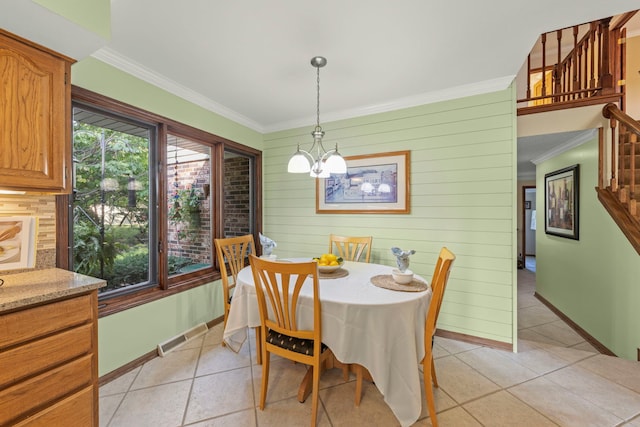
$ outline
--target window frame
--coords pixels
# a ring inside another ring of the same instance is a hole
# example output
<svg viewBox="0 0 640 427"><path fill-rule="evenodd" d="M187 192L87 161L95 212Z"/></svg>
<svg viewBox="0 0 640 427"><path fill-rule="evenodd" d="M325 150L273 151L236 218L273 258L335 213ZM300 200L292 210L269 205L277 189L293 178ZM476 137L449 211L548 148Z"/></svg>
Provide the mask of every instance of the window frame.
<svg viewBox="0 0 640 427"><path fill-rule="evenodd" d="M253 217L252 226L255 239L262 225L262 155L261 151L159 115L150 112L76 86L72 86L72 102L156 127L156 141L150 142L154 145L157 176L155 200L156 204L157 263L158 267L157 285L137 290L124 290L122 294L105 298L98 298L99 318L188 290L220 279L219 267L213 244L215 238L223 237L224 211L223 197L224 171L224 154L227 150L251 157L253 161L250 179L252 179ZM167 241L168 224L167 219L167 160L166 155L167 137L169 133L197 141L211 148L211 222L212 226L211 241L211 254L212 266L199 270L170 278L168 274ZM72 244L71 238L72 226L69 222L68 212L71 202L71 195L56 195L56 267L72 271L73 265L69 257L69 249ZM72 143L68 146L72 149Z"/></svg>

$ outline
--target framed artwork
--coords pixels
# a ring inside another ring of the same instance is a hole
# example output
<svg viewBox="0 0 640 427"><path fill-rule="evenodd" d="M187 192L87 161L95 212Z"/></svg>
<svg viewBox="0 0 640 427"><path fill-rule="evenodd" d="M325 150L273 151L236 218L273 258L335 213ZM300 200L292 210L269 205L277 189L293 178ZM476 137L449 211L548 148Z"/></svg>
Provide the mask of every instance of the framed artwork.
<svg viewBox="0 0 640 427"><path fill-rule="evenodd" d="M571 239L579 240L579 165L578 164L546 174L545 175L545 233Z"/></svg>
<svg viewBox="0 0 640 427"><path fill-rule="evenodd" d="M0 271L16 269L31 268L35 267L35 256L36 248L35 244L36 226L36 217L30 216L20 216L4 217L0 216Z"/></svg>
<svg viewBox="0 0 640 427"><path fill-rule="evenodd" d="M375 154L345 157L348 171L344 174L331 174L328 178L316 180L316 213L340 213L345 214L360 213L371 213L404 214L409 213L409 201L410 151L400 151Z"/></svg>
<svg viewBox="0 0 640 427"><path fill-rule="evenodd" d="M531 201L525 201L524 204L525 209L531 209Z"/></svg>

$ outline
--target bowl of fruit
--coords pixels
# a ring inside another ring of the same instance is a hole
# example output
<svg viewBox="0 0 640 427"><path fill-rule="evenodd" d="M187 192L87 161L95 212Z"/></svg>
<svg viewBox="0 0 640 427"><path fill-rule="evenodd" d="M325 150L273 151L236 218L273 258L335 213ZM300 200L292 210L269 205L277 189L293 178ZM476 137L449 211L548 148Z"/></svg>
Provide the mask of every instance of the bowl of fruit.
<svg viewBox="0 0 640 427"><path fill-rule="evenodd" d="M322 273L331 273L341 268L344 263L343 258L339 257L334 254L323 254L319 257L312 258L318 262L318 270Z"/></svg>

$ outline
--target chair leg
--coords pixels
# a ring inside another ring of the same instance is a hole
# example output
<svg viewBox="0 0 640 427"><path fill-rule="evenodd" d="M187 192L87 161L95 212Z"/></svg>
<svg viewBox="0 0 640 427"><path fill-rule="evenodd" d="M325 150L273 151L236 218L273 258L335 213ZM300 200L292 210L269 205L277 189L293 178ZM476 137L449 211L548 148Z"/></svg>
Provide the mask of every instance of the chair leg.
<svg viewBox="0 0 640 427"><path fill-rule="evenodd" d="M360 405L362 393L363 371L362 366L357 364L353 366L355 366L356 376L356 380L355 403L356 408Z"/></svg>
<svg viewBox="0 0 640 427"><path fill-rule="evenodd" d="M425 394L432 426L434 427L438 427L433 390L431 372L428 365L428 361L423 363L423 372L424 378ZM433 361L432 357L430 361Z"/></svg>
<svg viewBox="0 0 640 427"><path fill-rule="evenodd" d="M256 340L256 364L259 364L258 365L262 363L262 359L261 354L262 354L261 347L262 347L261 342L261 328L259 327L255 327L254 330L255 330Z"/></svg>
<svg viewBox="0 0 640 427"><path fill-rule="evenodd" d="M268 387L269 372L270 362L270 355L267 351L263 351L262 375L261 389L260 400L260 409L263 410L265 405L267 389Z"/></svg>
<svg viewBox="0 0 640 427"><path fill-rule="evenodd" d="M433 382L433 385L437 388L439 388L438 382L437 380L434 362L434 360L432 357L431 362L431 374Z"/></svg>
<svg viewBox="0 0 640 427"><path fill-rule="evenodd" d="M319 382L321 371L320 366L318 366L317 369L313 369L313 375L312 398L312 404L311 423L311 427L315 427L317 424L318 402L319 398Z"/></svg>

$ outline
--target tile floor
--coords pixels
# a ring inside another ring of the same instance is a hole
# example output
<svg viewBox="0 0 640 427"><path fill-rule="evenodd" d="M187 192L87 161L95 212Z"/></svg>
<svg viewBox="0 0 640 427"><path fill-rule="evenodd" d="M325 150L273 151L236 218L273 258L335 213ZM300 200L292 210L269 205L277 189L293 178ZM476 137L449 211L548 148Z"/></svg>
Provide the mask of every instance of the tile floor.
<svg viewBox="0 0 640 427"><path fill-rule="evenodd" d="M434 351L440 388L435 391L439 426L640 426L640 363L601 355L534 298L535 274L528 270L518 270L519 335L518 354L436 337ZM107 427L181 426L208 427L255 427L308 425L310 414L310 398L303 404L297 403L296 390L306 368L273 358L266 406L264 411L257 409L261 372L255 362L253 340L238 355L221 345L222 329L220 325L162 358L157 358L105 385L100 388L100 425ZM397 421L373 384L365 383L361 407L355 408L353 402L355 387L354 378L345 383L339 370L333 368L322 375L318 426L398 426ZM424 406L422 416L413 426L431 426Z"/></svg>

